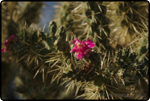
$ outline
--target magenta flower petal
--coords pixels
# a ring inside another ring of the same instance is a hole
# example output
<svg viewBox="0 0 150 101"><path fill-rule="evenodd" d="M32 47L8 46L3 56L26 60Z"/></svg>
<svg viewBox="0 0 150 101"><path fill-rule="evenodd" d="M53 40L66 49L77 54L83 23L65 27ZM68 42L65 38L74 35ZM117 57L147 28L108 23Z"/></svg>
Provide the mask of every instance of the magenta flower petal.
<svg viewBox="0 0 150 101"><path fill-rule="evenodd" d="M93 48L95 45L95 43L91 43L87 46L90 48Z"/></svg>
<svg viewBox="0 0 150 101"><path fill-rule="evenodd" d="M10 36L10 39L14 37L16 35L14 34Z"/></svg>
<svg viewBox="0 0 150 101"><path fill-rule="evenodd" d="M12 35L8 38L11 38L9 39L14 38L15 34Z"/></svg>
<svg viewBox="0 0 150 101"><path fill-rule="evenodd" d="M9 43L9 40L8 39L4 41L3 43L6 47Z"/></svg>
<svg viewBox="0 0 150 101"><path fill-rule="evenodd" d="M88 40L84 42L88 45L91 43L94 43L89 39Z"/></svg>
<svg viewBox="0 0 150 101"><path fill-rule="evenodd" d="M83 52L87 49L84 47L80 47L82 48L78 48L77 47L76 52Z"/></svg>
<svg viewBox="0 0 150 101"><path fill-rule="evenodd" d="M78 45L76 44L80 42L76 37L74 41L73 39L73 44L76 45Z"/></svg>
<svg viewBox="0 0 150 101"><path fill-rule="evenodd" d="M84 47L85 46L86 46L85 42L83 41L79 43Z"/></svg>
<svg viewBox="0 0 150 101"><path fill-rule="evenodd" d="M17 38L13 37L16 35L14 33L13 35L8 38L8 39L3 42L4 46L4 47L1 51L2 53L6 51L7 50L9 50L8 46L11 42L11 40L15 40L16 42Z"/></svg>
<svg viewBox="0 0 150 101"><path fill-rule="evenodd" d="M94 44L89 38L86 42L85 40L86 45L90 48L93 48L95 46L95 42Z"/></svg>
<svg viewBox="0 0 150 101"><path fill-rule="evenodd" d="M15 40L16 42L17 38L13 37L16 35L14 34L2 43L6 46L10 43L10 40Z"/></svg>
<svg viewBox="0 0 150 101"><path fill-rule="evenodd" d="M88 57L90 55L91 51L92 50L88 49L84 52L84 56L85 55Z"/></svg>
<svg viewBox="0 0 150 101"><path fill-rule="evenodd" d="M17 40L17 38L13 37L16 35L14 34L11 36L10 37L8 40L11 40L9 39L13 40Z"/></svg>
<svg viewBox="0 0 150 101"><path fill-rule="evenodd" d="M5 52L5 48L4 47L1 51L1 53Z"/></svg>
<svg viewBox="0 0 150 101"><path fill-rule="evenodd" d="M90 56L91 50L90 48L93 48L95 46L95 42L94 44L89 38L87 41L81 41L76 38L75 39L74 41L73 39L73 45L74 43L75 47L74 46L70 52L75 52L74 55L78 58L76 59L82 60L85 54L88 58L89 54Z"/></svg>
<svg viewBox="0 0 150 101"><path fill-rule="evenodd" d="M77 56L77 59L82 60L83 58L83 53L81 52L79 52Z"/></svg>
<svg viewBox="0 0 150 101"><path fill-rule="evenodd" d="M76 53L77 47L73 47L71 51L69 52L71 52L75 51Z"/></svg>

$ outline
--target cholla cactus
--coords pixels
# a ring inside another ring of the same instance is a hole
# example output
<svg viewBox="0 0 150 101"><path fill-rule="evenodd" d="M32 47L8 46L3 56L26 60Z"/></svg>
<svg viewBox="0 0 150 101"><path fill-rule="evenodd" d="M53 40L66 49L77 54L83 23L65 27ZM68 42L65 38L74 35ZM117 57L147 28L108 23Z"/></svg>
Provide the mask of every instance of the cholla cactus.
<svg viewBox="0 0 150 101"><path fill-rule="evenodd" d="M16 41L14 40L10 40L7 38L15 34L14 38L15 37L17 36L15 35L22 26L23 24L23 27L25 22L27 26L28 25L32 23L38 23L39 15L41 11L41 8L43 4L42 2L9 2L3 1L2 4L2 10L1 8L2 14L2 32L1 34L2 38L1 45L2 43L1 48L3 48L2 61L3 67L2 71L3 71L5 75L3 80L2 87L4 88L3 91L3 98L7 98L6 99L12 96L13 93L15 99L16 98L20 98L19 95L16 94L15 88L10 88L13 86L10 85L14 85L13 87L16 87L15 86L14 81L14 79L17 75L18 77L19 70L14 69L16 68L20 69L18 65L13 62L15 61L11 51L8 47L12 47L9 45L12 44ZM33 13L32 11L35 7L36 9ZM11 73L6 73L10 71L14 71ZM8 44L3 44L4 41ZM6 82L8 83L6 88L5 85L6 87ZM30 16L28 15L33 15L33 16L28 17ZM7 42L5 41L9 41L10 42ZM19 79L21 77L20 75ZM23 5L20 5L21 4ZM31 18L32 17L32 20ZM23 76L23 73L22 74Z"/></svg>
<svg viewBox="0 0 150 101"><path fill-rule="evenodd" d="M79 91L86 91L81 95L76 97L84 97L88 99L115 99L120 98L113 92L116 92L115 88L115 84L116 85L120 84L120 82L124 85L125 85L127 81L125 81L123 76L125 75L134 76L136 75L138 71L136 69L139 64L135 64L136 60L136 56L131 53L132 54L129 54L129 50L123 52L121 51L113 57L109 54L107 53L106 52L104 56L92 51L89 57L83 59L83 60L79 61L71 56L70 51L66 51L66 46L65 46L67 42L61 37L61 34L65 34L65 32L62 27L58 28L55 34L56 37L58 37L58 41L57 38L54 42L54 46L50 41L53 36L49 36L48 34L34 30L33 31L31 27L28 29L23 30L16 36L18 36L18 40L20 44L11 45L9 49L13 51L14 55L17 53L20 59L18 62L23 60L26 64L26 66L37 70L34 77L37 76L38 73L42 72L43 77L43 81L45 81L45 74L48 76L49 73L54 72L52 79L51 77L52 82L56 81L57 79L57 83L62 82L60 85L62 85L67 82L68 84L68 89L67 91L72 88L76 87L76 95L77 95ZM54 26L54 22L52 22L51 25ZM23 50L19 50L22 46ZM106 54L108 58L107 60L106 58ZM117 60L113 60L116 59L117 57ZM52 28L54 27L49 27Z"/></svg>
<svg viewBox="0 0 150 101"><path fill-rule="evenodd" d="M104 50L110 50L111 47L109 47L109 38L110 30L108 26L110 22L108 18L107 16L106 18L107 10L107 9L105 5L103 5L103 2L81 2L79 6L75 8L72 12L75 16L80 16L74 20L80 21L81 24L83 28L83 32L79 37L79 38L84 39L88 39L88 38L92 40L94 42L95 42L97 47L96 47L99 52L102 52Z"/></svg>
<svg viewBox="0 0 150 101"><path fill-rule="evenodd" d="M135 38L141 36L141 32L142 33L146 31L147 33L148 29L148 2L138 2L132 1L130 2L113 2L108 4L108 8L109 12L108 15L112 21L111 20L110 28L112 29L111 32L110 36L112 40L111 43L114 48L117 46L115 45L122 45L120 46L127 45L131 42L133 42Z"/></svg>
<svg viewBox="0 0 150 101"><path fill-rule="evenodd" d="M58 85L61 86L65 85L66 89L66 92L75 90L75 94L74 98L91 99L131 99L130 95L134 95L134 93L145 93L145 90L141 91L135 87L144 85L149 86L141 82L143 81L147 83L147 78L148 73L146 72L148 69L148 57L149 52L148 47L148 31L143 27L137 27L136 29L132 26L126 25L125 20L116 23L123 23L128 28L130 33L137 33L136 31L141 32L144 36L140 39L143 43L137 48L130 48L131 44L129 47L124 47L121 49L116 49L115 53L112 49L109 44L109 36L112 26L109 29L110 19L107 15L107 11L108 5L112 7L111 3L101 2L79 2L74 4L77 7L69 11L70 14L67 16L76 15L70 20L76 21L82 25L81 30L82 28L83 33L79 33L78 36L75 32L76 37L69 38L71 39L66 41L66 37L70 34L67 28L72 21L67 23L61 23L58 28L56 22L51 20L49 27L49 32L40 31L39 29L32 25L28 28L20 29L18 33L16 33L17 40L16 43L10 43L8 47L10 52L16 57L18 63L22 64L24 69L28 68L34 70L33 78L36 79L38 76L42 78L41 84L43 80L44 85L39 88L42 93L38 93L37 95L33 95L24 90L28 98L32 97L37 99L40 98L46 98L51 91L50 89L54 88ZM119 12L126 9L126 5L131 4L132 6L132 2L127 3L123 1L119 6ZM69 6L73 3L69 3L66 2L64 8ZM128 89L132 84L135 88L135 90ZM140 95L141 98L138 97L138 99L144 99L148 97ZM65 18L67 13L62 12L66 15L62 18ZM124 26L117 25L121 28ZM33 91L28 89L31 93ZM66 8L66 12L69 10ZM75 47L72 47L74 43ZM76 54L72 54L73 51ZM143 59L139 60L139 57ZM140 89L144 89L141 86ZM19 90L21 93L21 87ZM62 19L67 21L67 19ZM73 32L75 30L70 30ZM115 24L115 22L110 22L113 23ZM136 84L137 82L141 83ZM62 25L64 24L64 28ZM138 51L135 49L139 49ZM135 44L138 45L139 43ZM116 9L113 10L116 11Z"/></svg>
<svg viewBox="0 0 150 101"><path fill-rule="evenodd" d="M78 5L80 2L58 2L58 4L53 6L57 9L55 11L56 13L54 17L54 21L56 22L58 26L62 26L67 30L66 33L66 41L69 41L70 44L73 42L71 41L75 39L73 38L77 38L81 33L83 28L80 23L81 22L76 21L76 19L72 13L71 13L73 9L75 9Z"/></svg>
<svg viewBox="0 0 150 101"><path fill-rule="evenodd" d="M20 25L20 26L25 23L28 25L32 24L30 23L35 23L37 24L39 20L39 16L41 11L41 8L43 4L42 2L2 2L2 29L4 30L3 33L8 33L10 35L15 34L17 31L19 27L18 25ZM35 10L33 13L32 9L33 10L36 9L36 13ZM6 32L7 31L9 32Z"/></svg>
<svg viewBox="0 0 150 101"><path fill-rule="evenodd" d="M39 19L40 11L41 13L41 8L43 4L42 2L2 2L2 10L1 8L2 12L2 42L4 42L4 40L5 40L10 36L17 33L19 28L21 28L24 24L25 23L27 24L25 25L30 25L31 23L35 23L37 24ZM36 13L34 10L34 15L32 11L34 9L36 9ZM3 44L2 47L4 47ZM28 16L31 15L30 17ZM32 16L32 20L31 18ZM5 61L7 61L6 59ZM27 13L29 14L26 14Z"/></svg>

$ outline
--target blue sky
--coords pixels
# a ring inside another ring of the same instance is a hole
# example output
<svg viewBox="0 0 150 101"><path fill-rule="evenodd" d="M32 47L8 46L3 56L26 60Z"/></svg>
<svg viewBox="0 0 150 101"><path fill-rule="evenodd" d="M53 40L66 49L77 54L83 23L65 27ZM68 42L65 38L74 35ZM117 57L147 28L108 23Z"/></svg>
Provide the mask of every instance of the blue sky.
<svg viewBox="0 0 150 101"><path fill-rule="evenodd" d="M50 2L44 2L45 5L46 3L46 7L43 7L42 16L40 19L40 26L42 27L46 24L45 30L47 30L47 26L48 26L50 21L52 20L55 13L53 5L54 7L54 5L58 3L53 1L53 2L48 1Z"/></svg>

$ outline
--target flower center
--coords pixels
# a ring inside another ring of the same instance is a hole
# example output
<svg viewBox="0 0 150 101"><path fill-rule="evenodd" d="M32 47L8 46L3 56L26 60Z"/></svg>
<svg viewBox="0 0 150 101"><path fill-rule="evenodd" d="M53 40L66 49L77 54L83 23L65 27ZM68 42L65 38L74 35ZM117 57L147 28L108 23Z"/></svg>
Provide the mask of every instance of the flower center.
<svg viewBox="0 0 150 101"><path fill-rule="evenodd" d="M78 42L77 44L78 48L82 48L84 45Z"/></svg>

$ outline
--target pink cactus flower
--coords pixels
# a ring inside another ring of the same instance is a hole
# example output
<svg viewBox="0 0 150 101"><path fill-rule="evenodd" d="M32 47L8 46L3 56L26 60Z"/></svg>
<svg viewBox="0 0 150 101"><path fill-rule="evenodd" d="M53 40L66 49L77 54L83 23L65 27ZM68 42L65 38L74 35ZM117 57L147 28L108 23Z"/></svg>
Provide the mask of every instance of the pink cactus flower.
<svg viewBox="0 0 150 101"><path fill-rule="evenodd" d="M90 48L93 48L95 45L96 44L89 39L86 41L81 41L76 38L75 39L74 41L73 39L73 45L74 43L75 47L74 46L70 52L75 52L74 55L78 58L76 59L82 60L85 54L88 58L89 54L90 56L91 50Z"/></svg>
<svg viewBox="0 0 150 101"><path fill-rule="evenodd" d="M11 40L15 40L16 42L17 38L13 37L16 35L14 33L13 35L3 42L4 46L4 47L1 51L2 53L6 51L7 49L8 51L8 45L10 44Z"/></svg>

